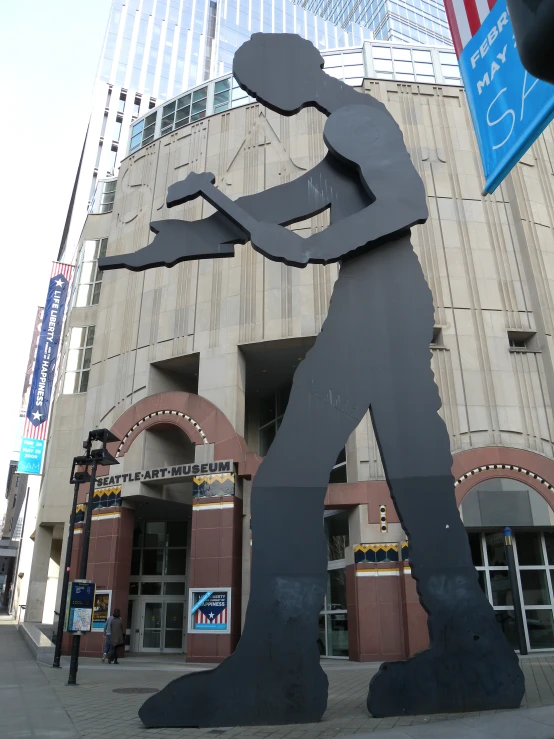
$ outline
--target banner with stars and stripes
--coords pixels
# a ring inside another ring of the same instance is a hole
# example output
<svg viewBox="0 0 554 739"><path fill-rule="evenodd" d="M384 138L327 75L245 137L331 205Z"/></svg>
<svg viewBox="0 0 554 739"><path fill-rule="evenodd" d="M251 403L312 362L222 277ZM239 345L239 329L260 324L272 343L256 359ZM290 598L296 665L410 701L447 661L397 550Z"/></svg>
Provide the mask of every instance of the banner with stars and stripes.
<svg viewBox="0 0 554 739"><path fill-rule="evenodd" d="M189 632L207 633L212 632L230 633L230 589L222 588L215 590L204 590L193 588L189 592L190 603Z"/></svg>
<svg viewBox="0 0 554 739"><path fill-rule="evenodd" d="M38 342L28 404L25 417L21 450L18 471L25 474L40 474L41 470L55 378L65 311L70 291L70 285L74 269L71 265L54 262L52 269Z"/></svg>

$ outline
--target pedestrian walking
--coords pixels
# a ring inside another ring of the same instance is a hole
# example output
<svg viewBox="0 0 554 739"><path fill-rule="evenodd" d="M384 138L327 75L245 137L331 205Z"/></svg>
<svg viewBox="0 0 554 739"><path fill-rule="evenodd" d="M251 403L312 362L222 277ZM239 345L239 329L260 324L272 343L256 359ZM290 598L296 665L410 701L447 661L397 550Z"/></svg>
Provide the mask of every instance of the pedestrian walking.
<svg viewBox="0 0 554 739"><path fill-rule="evenodd" d="M111 623L113 619L113 616L109 616L107 619L103 632L104 632L105 642L102 657L102 663L107 658L110 651L111 633Z"/></svg>
<svg viewBox="0 0 554 739"><path fill-rule="evenodd" d="M109 664L118 664L118 650L120 646L124 645L124 628L119 609L115 609L113 615L111 622L110 635L110 640L111 650L108 660Z"/></svg>

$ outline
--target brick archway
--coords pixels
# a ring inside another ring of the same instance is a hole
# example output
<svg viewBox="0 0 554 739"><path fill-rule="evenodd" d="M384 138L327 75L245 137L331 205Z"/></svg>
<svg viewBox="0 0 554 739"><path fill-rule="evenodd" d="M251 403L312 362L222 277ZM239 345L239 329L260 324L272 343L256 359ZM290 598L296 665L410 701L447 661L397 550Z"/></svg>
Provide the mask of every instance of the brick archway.
<svg viewBox="0 0 554 739"><path fill-rule="evenodd" d="M238 466L238 475L249 477L255 473L261 461L260 457L250 451L243 437L238 434L225 414L212 403L206 399L194 394L185 392L165 392L149 396L135 403L122 414L111 428L112 432L120 438L121 442L110 445L111 453L122 458L140 433L156 425L174 425L181 429L194 444L214 444L214 459L233 459Z"/></svg>
<svg viewBox="0 0 554 739"><path fill-rule="evenodd" d="M507 478L519 481L536 491L554 511L554 460L530 451L508 447L484 447L458 453L454 457L452 470L456 480L456 499L459 506L467 494L479 483L491 478Z"/></svg>

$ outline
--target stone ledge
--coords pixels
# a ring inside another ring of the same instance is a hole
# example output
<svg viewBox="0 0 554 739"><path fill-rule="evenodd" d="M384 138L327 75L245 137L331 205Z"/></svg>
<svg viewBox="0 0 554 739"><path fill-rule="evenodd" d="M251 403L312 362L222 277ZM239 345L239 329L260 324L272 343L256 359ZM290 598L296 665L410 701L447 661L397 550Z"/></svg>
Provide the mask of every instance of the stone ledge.
<svg viewBox="0 0 554 739"><path fill-rule="evenodd" d="M18 624L18 630L37 662L48 664L52 665L54 657L55 646L51 640L40 631L39 625L31 622L22 622Z"/></svg>

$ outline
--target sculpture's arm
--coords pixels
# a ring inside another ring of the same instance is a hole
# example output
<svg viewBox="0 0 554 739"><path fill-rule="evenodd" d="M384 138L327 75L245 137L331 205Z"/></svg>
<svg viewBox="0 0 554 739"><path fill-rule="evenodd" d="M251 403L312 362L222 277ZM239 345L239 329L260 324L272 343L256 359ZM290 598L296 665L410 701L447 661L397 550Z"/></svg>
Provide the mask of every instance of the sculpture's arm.
<svg viewBox="0 0 554 739"><path fill-rule="evenodd" d="M99 268L103 270L126 268L136 272L158 266L172 266L186 260L221 257L233 257L235 244L248 242L248 237L243 229L236 226L224 213L217 212L210 217L195 221L170 219L153 222L150 229L157 235L149 245L132 253L111 256L99 259ZM334 167L327 156L320 164L294 180L250 196L240 197L235 203L256 219L268 223L288 224L308 217L324 210L331 205ZM179 193L174 190L178 184L170 187L172 197L179 198ZM171 205L177 204L177 200L171 199Z"/></svg>
<svg viewBox="0 0 554 739"><path fill-rule="evenodd" d="M307 262L325 264L337 261L348 254L386 240L392 240L414 225L424 223L427 219L428 215L422 181L417 175L417 180L412 183L413 189L406 191L403 185L398 182L392 183L382 183L376 188L376 199L371 205L343 220L333 223L325 229L302 240L304 257ZM407 173L409 186L409 173Z"/></svg>

